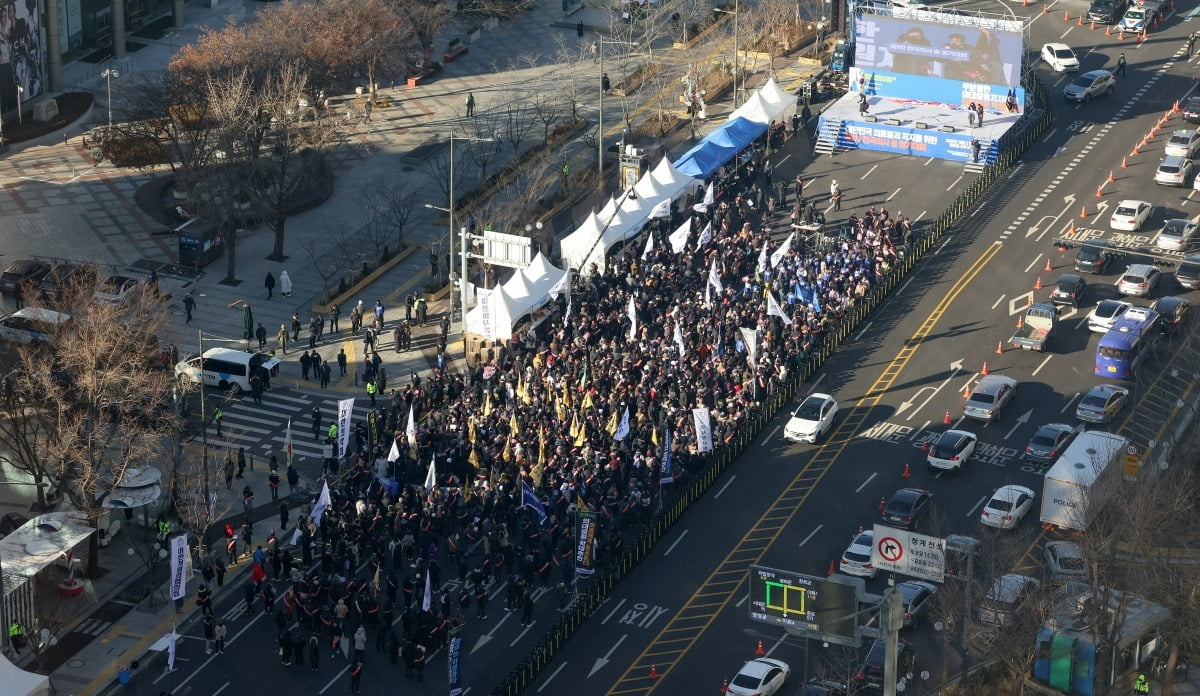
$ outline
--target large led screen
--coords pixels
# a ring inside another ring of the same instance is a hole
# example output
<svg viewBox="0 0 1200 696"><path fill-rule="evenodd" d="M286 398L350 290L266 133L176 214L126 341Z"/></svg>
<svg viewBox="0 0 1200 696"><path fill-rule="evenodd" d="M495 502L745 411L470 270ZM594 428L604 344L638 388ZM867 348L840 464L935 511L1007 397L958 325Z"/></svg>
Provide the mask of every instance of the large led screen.
<svg viewBox="0 0 1200 696"><path fill-rule="evenodd" d="M1018 23L965 15L941 15L935 12L906 12L902 15L862 14L856 18L856 42L855 65L862 72L933 78L1014 88L1019 85L1024 38ZM898 79L899 84L912 86L913 92L896 95L920 99L923 80L906 81Z"/></svg>

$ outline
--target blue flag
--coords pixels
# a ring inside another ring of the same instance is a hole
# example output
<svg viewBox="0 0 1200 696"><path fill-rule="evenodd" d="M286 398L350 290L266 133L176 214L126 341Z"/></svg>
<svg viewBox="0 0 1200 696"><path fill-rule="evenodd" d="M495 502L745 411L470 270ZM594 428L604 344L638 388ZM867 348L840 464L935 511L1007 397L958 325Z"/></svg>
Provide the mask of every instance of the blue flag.
<svg viewBox="0 0 1200 696"><path fill-rule="evenodd" d="M527 481L522 480L522 484L521 507L531 507L537 512L540 524L545 524L547 517L544 507L534 491Z"/></svg>
<svg viewBox="0 0 1200 696"><path fill-rule="evenodd" d="M673 466L672 433L669 426L664 426L661 463L660 480L660 484L667 484L673 482Z"/></svg>

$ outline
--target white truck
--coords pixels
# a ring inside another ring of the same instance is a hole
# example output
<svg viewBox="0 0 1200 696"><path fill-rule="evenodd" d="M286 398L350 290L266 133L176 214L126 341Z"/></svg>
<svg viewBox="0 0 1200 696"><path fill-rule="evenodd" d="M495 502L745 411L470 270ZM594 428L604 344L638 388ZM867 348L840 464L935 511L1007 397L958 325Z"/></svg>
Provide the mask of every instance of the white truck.
<svg viewBox="0 0 1200 696"><path fill-rule="evenodd" d="M1120 480L1124 459L1129 442L1126 438L1112 433L1097 431L1088 431L1080 434L1063 453L1055 464L1045 473L1042 497L1041 520L1043 527L1084 531L1102 508Z"/></svg>

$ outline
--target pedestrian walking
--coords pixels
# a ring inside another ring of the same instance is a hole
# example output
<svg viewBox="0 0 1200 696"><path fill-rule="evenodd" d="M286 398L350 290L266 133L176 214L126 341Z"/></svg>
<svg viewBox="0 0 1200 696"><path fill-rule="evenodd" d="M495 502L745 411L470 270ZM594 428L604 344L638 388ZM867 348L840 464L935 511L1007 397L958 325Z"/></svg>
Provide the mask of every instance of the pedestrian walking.
<svg viewBox="0 0 1200 696"><path fill-rule="evenodd" d="M868 113L869 109L869 105L867 97L865 93L860 93L859 98L858 104L858 108L860 116L864 116Z"/></svg>
<svg viewBox="0 0 1200 696"><path fill-rule="evenodd" d="M522 613L521 626L525 627L531 624L533 620L534 601L532 593L527 587L522 594Z"/></svg>
<svg viewBox="0 0 1200 696"><path fill-rule="evenodd" d="M1196 32L1194 32L1189 35L1187 42L1187 53L1189 58L1193 55L1193 51L1197 36Z"/></svg>
<svg viewBox="0 0 1200 696"><path fill-rule="evenodd" d="M214 635L214 646L216 654L223 655L228 629L224 619L217 621L213 631Z"/></svg>
<svg viewBox="0 0 1200 696"><path fill-rule="evenodd" d="M331 379L331 368L327 360L322 360L320 367L320 386L323 390L329 386Z"/></svg>
<svg viewBox="0 0 1200 696"><path fill-rule="evenodd" d="M215 639L215 626L213 618L210 613L203 616L203 631L205 642L205 654L210 656L213 652L213 646Z"/></svg>
<svg viewBox="0 0 1200 696"><path fill-rule="evenodd" d="M348 360L346 355L344 349L340 349L337 357L337 361L339 368L341 377L345 377L347 373L347 366Z"/></svg>
<svg viewBox="0 0 1200 696"><path fill-rule="evenodd" d="M186 319L185 323L190 323L192 320L192 313L196 306L196 303L191 292L188 292L183 299L183 306L185 310Z"/></svg>
<svg viewBox="0 0 1200 696"><path fill-rule="evenodd" d="M285 501L280 501L279 508L280 527L282 531L286 530L289 522L289 510L286 499ZM289 466L289 474L291 470Z"/></svg>
<svg viewBox="0 0 1200 696"><path fill-rule="evenodd" d="M971 143L973 162L978 164L979 160L981 151L981 143L978 139L973 139Z"/></svg>
<svg viewBox="0 0 1200 696"><path fill-rule="evenodd" d="M599 41L593 41L589 47L589 51L593 59L593 63L599 63Z"/></svg>
<svg viewBox="0 0 1200 696"><path fill-rule="evenodd" d="M360 664L364 661L367 641L366 628L364 625L360 625L353 636L353 648L355 652L355 661Z"/></svg>
<svg viewBox="0 0 1200 696"><path fill-rule="evenodd" d="M299 334L302 327L298 314L294 313L291 318L291 326L292 334L291 339L293 342L297 342L299 338Z"/></svg>
<svg viewBox="0 0 1200 696"><path fill-rule="evenodd" d="M976 125L981 128L984 124L984 108L981 102L975 104L976 118Z"/></svg>
<svg viewBox="0 0 1200 696"><path fill-rule="evenodd" d="M1116 71L1119 76L1124 77L1126 73L1127 60L1125 54L1122 52L1119 56L1117 64L1117 71Z"/></svg>
<svg viewBox="0 0 1200 696"><path fill-rule="evenodd" d="M237 471L236 478L240 480L243 479L246 466L246 462L245 447L239 447L237 461Z"/></svg>
<svg viewBox="0 0 1200 696"><path fill-rule="evenodd" d="M278 488L281 480L276 471L271 471L268 478L269 483L271 498L272 501L278 501Z"/></svg>
<svg viewBox="0 0 1200 696"><path fill-rule="evenodd" d="M363 667L363 663L360 661L354 664L350 671L350 683L351 693L356 694L360 693L360 684Z"/></svg>
<svg viewBox="0 0 1200 696"><path fill-rule="evenodd" d="M232 460L227 453L223 467L223 474L227 489L227 491L231 491L234 478L234 469Z"/></svg>
<svg viewBox="0 0 1200 696"><path fill-rule="evenodd" d="M281 324L277 337L277 342L280 350L283 355L287 355L288 334L286 326Z"/></svg>
<svg viewBox="0 0 1200 696"><path fill-rule="evenodd" d="M257 323L255 331L255 337L258 343L259 351L261 352L266 350L266 346L267 334L264 326L261 321Z"/></svg>
<svg viewBox="0 0 1200 696"><path fill-rule="evenodd" d="M280 274L279 281L279 285L282 297L291 297L293 286L287 271L283 270Z"/></svg>
<svg viewBox="0 0 1200 696"><path fill-rule="evenodd" d="M339 328L338 324L340 313L340 309L337 304L332 304L328 312L329 318L329 329L331 333L339 333Z"/></svg>
<svg viewBox="0 0 1200 696"><path fill-rule="evenodd" d="M468 93L465 101L466 111L466 116L469 118L474 116L475 103L475 99L472 93Z"/></svg>
<svg viewBox="0 0 1200 696"><path fill-rule="evenodd" d="M217 586L219 588L223 587L224 578L227 571L226 566L220 559L214 559L212 565L212 569L216 578Z"/></svg>
<svg viewBox="0 0 1200 696"><path fill-rule="evenodd" d="M842 192L839 187L834 193L832 198L834 206L834 211L841 211L842 198L843 196Z"/></svg>
<svg viewBox="0 0 1200 696"><path fill-rule="evenodd" d="M212 420L216 423L217 437L222 437L222 423L224 416L223 411L219 405L214 408Z"/></svg>
<svg viewBox="0 0 1200 696"><path fill-rule="evenodd" d="M273 291L276 285L276 279L269 270L266 275L264 283L267 293L267 299L270 300L273 296Z"/></svg>
<svg viewBox="0 0 1200 696"><path fill-rule="evenodd" d="M312 671L317 671L319 667L319 641L315 633L310 635L308 642L309 663Z"/></svg>
<svg viewBox="0 0 1200 696"><path fill-rule="evenodd" d="M306 381L309 381L310 365L310 356L307 350L299 357L299 362L302 374L302 378Z"/></svg>
<svg viewBox="0 0 1200 696"><path fill-rule="evenodd" d="M578 39L584 39L585 28L583 22L579 21L576 28L577 34Z"/></svg>

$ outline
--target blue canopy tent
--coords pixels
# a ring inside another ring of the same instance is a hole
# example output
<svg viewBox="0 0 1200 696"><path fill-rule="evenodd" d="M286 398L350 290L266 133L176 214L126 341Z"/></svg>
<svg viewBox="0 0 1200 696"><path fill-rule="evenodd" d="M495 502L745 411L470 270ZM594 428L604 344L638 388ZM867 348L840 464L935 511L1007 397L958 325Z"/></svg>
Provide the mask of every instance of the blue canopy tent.
<svg viewBox="0 0 1200 696"><path fill-rule="evenodd" d="M731 159L739 151L749 145L766 131L768 125L743 118L736 118L728 121L715 131L711 133L673 164L681 172L697 178L706 178Z"/></svg>

